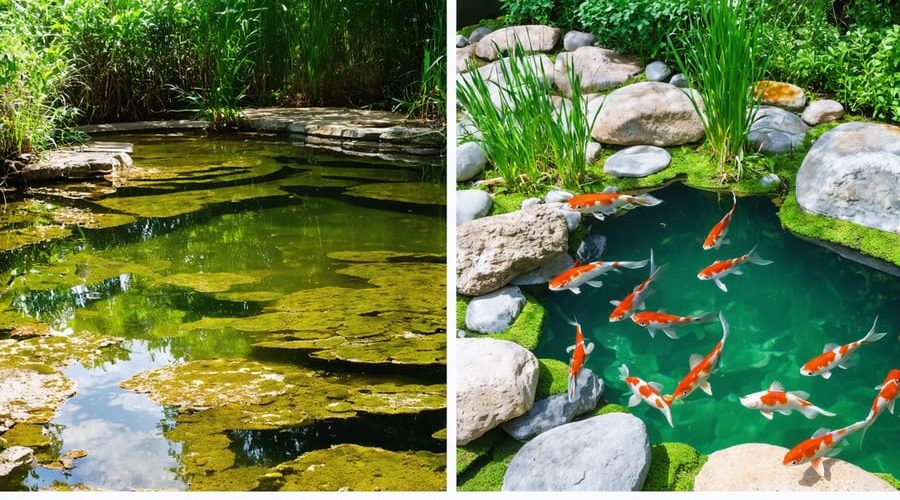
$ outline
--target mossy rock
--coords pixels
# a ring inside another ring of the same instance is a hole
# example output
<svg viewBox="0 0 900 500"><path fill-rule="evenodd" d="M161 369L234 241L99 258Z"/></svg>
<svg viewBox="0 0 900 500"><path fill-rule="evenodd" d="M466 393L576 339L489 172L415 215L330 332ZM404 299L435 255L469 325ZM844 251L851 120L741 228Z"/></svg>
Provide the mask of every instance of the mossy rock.
<svg viewBox="0 0 900 500"><path fill-rule="evenodd" d="M442 206L446 205L446 185L437 183L407 182L397 182L395 183L377 183L355 186L345 190L344 194L352 197L420 205L433 205Z"/></svg>
<svg viewBox="0 0 900 500"><path fill-rule="evenodd" d="M327 449L305 453L295 460L281 464L271 469L259 478L258 491L443 491L446 487L446 455L424 451L390 451L379 448L361 446L353 444L340 444Z"/></svg>
<svg viewBox="0 0 900 500"><path fill-rule="evenodd" d="M898 479L890 473L873 473L878 477L884 480L893 486L895 489L900 490L900 479Z"/></svg>
<svg viewBox="0 0 900 500"><path fill-rule="evenodd" d="M509 465L515 455L524 444L505 434L490 451L490 458L483 466L469 469L458 481L458 490L463 491L501 491L504 476Z"/></svg>
<svg viewBox="0 0 900 500"><path fill-rule="evenodd" d="M161 279L161 283L208 293L217 292L226 292L236 286L256 283L260 280L252 276L241 274L221 272L207 273L186 273L169 275Z"/></svg>
<svg viewBox="0 0 900 500"><path fill-rule="evenodd" d="M38 463L46 464L57 460L61 449L62 443L59 439L54 439L49 433L45 432L44 425L40 423L33 424L25 423L18 423L2 435L2 441L5 441L6 447L13 446L23 446L34 449L35 457Z"/></svg>
<svg viewBox="0 0 900 500"><path fill-rule="evenodd" d="M547 358L538 358L539 370L539 376L535 399L536 401L547 397L554 394L561 394L567 392L569 368L567 364L559 360Z"/></svg>
<svg viewBox="0 0 900 500"><path fill-rule="evenodd" d="M531 297L526 296L527 301L521 312L509 329L502 332L486 335L495 339L512 341L524 347L529 350L534 351L538 345L542 328L545 311L544 307Z"/></svg>
<svg viewBox="0 0 900 500"><path fill-rule="evenodd" d="M698 453L693 447L683 443L670 442L651 446L651 462L649 472L642 489L646 491L692 491L694 479L699 472L707 457Z"/></svg>

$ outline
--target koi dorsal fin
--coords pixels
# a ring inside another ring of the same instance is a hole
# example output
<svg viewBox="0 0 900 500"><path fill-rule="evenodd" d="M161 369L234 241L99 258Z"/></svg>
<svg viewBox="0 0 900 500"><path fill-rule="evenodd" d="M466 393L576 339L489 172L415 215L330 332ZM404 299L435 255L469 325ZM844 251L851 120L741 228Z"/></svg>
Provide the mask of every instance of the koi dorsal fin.
<svg viewBox="0 0 900 500"><path fill-rule="evenodd" d="M769 391L778 392L784 392L784 388L781 382L776 380L772 382L769 388Z"/></svg>
<svg viewBox="0 0 900 500"><path fill-rule="evenodd" d="M655 382L648 382L648 385L652 387L655 390L660 393L662 393L664 388L663 388L662 384Z"/></svg>
<svg viewBox="0 0 900 500"><path fill-rule="evenodd" d="M601 192L604 193L616 193L618 192L618 188L614 186L608 186Z"/></svg>
<svg viewBox="0 0 900 500"><path fill-rule="evenodd" d="M692 354L689 359L689 365L691 369L695 368L703 359L703 356L699 354Z"/></svg>
<svg viewBox="0 0 900 500"><path fill-rule="evenodd" d="M831 351L839 347L839 345L835 343L827 343L823 348L823 353Z"/></svg>
<svg viewBox="0 0 900 500"><path fill-rule="evenodd" d="M812 438L817 438L822 436L831 432L829 429L825 428L818 428L812 436Z"/></svg>

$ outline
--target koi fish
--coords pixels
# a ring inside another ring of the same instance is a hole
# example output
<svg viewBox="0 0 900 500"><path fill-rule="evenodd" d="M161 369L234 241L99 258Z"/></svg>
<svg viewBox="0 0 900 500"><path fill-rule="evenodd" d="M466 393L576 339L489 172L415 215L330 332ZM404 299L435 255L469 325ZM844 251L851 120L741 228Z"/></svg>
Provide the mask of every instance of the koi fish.
<svg viewBox="0 0 900 500"><path fill-rule="evenodd" d="M773 261L766 260L760 257L756 252L756 245L748 253L740 257L735 258L722 261L717 260L712 264L700 271L697 276L699 280L712 280L723 292L727 292L727 288L721 279L730 274L740 275L743 274L741 267L744 263L749 262L758 265L768 265L773 263Z"/></svg>
<svg viewBox="0 0 900 500"><path fill-rule="evenodd" d="M597 288L602 287L602 281L594 279L610 271L621 272L619 268L634 269L642 268L647 265L648 260L638 261L605 261L599 260L587 264L581 265L576 261L571 268L554 277L549 283L550 291L569 290L576 294L580 294L580 286L585 285Z"/></svg>
<svg viewBox="0 0 900 500"><path fill-rule="evenodd" d="M723 348L729 332L729 326L723 315L720 311L719 317L723 330L723 335L721 339L713 349L706 357L702 357L698 354L693 354L690 358L689 362L691 370L678 384L673 395L667 395L663 398L669 403L675 400L684 398L696 389L699 388L708 395L712 396L712 391L708 380L720 360Z"/></svg>
<svg viewBox="0 0 900 500"><path fill-rule="evenodd" d="M566 353L573 353L570 362L567 391L568 401L571 402L575 400L577 377L588 355L593 351L594 343L589 343L585 346L584 336L580 325L576 320L572 323L576 328L575 344L567 348Z"/></svg>
<svg viewBox="0 0 900 500"><path fill-rule="evenodd" d="M811 438L800 443L785 454L783 461L783 465L798 465L806 463L810 463L811 468L817 472L820 476L824 476L823 457L833 457L841 450L835 447L849 436L866 426L866 422L863 420L833 431L823 428L816 431Z"/></svg>
<svg viewBox="0 0 900 500"><path fill-rule="evenodd" d="M675 328L694 323L707 323L715 321L716 317L716 313L705 313L695 316L681 316L668 314L660 312L644 311L631 314L632 321L636 324L647 329L651 337L655 337L655 331L662 330L669 338L676 339L680 337L674 332Z"/></svg>
<svg viewBox="0 0 900 500"><path fill-rule="evenodd" d="M618 189L610 185L600 193L592 193L575 196L566 201L567 208L585 214L592 214L595 218L602 220L621 209L628 209L637 206L655 206L663 202L648 194L637 195L637 196L618 193Z"/></svg>
<svg viewBox="0 0 900 500"><path fill-rule="evenodd" d="M662 385L655 382L647 382L637 377L629 376L629 371L627 365L620 365L620 379L626 382L632 393L627 406L632 407L639 405L642 401L651 406L656 408L664 414L670 426L674 428L669 404L664 400L660 393L663 389Z"/></svg>
<svg viewBox="0 0 900 500"><path fill-rule="evenodd" d="M644 309L644 300L651 295L652 291L649 287L652 282L658 279L659 273L665 266L665 264L656 269L651 248L650 257L650 275L646 280L634 287L633 291L621 301L615 300L609 302L616 307L609 317L609 322L615 322L620 321L629 316L636 311Z"/></svg>
<svg viewBox="0 0 900 500"><path fill-rule="evenodd" d="M732 192L733 198L733 206L717 224L712 228L704 241L703 246L703 250L714 249L718 249L721 245L731 243L725 237L730 226L733 214L736 208L736 196L734 192Z"/></svg>
<svg viewBox="0 0 900 500"><path fill-rule="evenodd" d="M745 408L759 410L764 417L772 421L775 410L784 415L790 415L792 410L796 410L804 415L807 419L812 419L819 415L828 416L835 416L835 414L824 410L807 401L809 394L802 391L794 391L786 392L780 382L774 381L767 390L754 393L740 398L740 402Z"/></svg>
<svg viewBox="0 0 900 500"><path fill-rule="evenodd" d="M894 403L900 391L900 369L892 369L888 374L883 383L875 387L879 392L872 404L871 410L865 420L866 426L863 430L860 442L860 447L862 447L862 442L868 429L881 414L887 409L892 415L894 412Z"/></svg>
<svg viewBox="0 0 900 500"><path fill-rule="evenodd" d="M875 329L878 317L877 315L869 332L861 339L851 343L840 346L833 343L826 344L823 349L823 353L815 357L804 364L800 371L802 375L809 376L815 376L819 375L828 380L832 375L831 371L838 367L845 369L852 367L859 361L852 360L856 358L849 359L860 346L877 341L885 336L887 332L876 333Z"/></svg>

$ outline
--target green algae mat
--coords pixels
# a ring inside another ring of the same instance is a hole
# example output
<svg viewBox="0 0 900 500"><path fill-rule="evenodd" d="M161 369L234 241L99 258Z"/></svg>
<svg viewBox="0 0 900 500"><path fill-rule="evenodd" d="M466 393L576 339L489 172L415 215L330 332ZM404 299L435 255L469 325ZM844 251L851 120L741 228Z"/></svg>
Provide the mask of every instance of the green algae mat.
<svg viewBox="0 0 900 500"><path fill-rule="evenodd" d="M722 311L731 328L718 368L709 380L713 397L699 390L672 404L673 429L655 409L643 404L629 410L646 423L651 443L683 442L705 455L740 443L761 442L790 448L811 436L820 427L834 429L866 418L877 393L875 389L900 359L900 277L847 259L831 250L796 237L781 227L773 201L764 196L740 197L727 238L732 242L716 250L702 251L703 238L733 204L729 192L720 195L675 184L652 193L664 202L656 208L640 208L603 222L587 219L588 231L608 237L603 259L630 260L646 259L652 247L657 263L667 265L646 304L649 310L687 316L702 311ZM723 335L718 322L679 328L680 339L671 339L659 330L654 338L630 320L610 323L611 300L621 300L647 276L648 268L603 276L603 288L581 287L581 295L546 290L546 286L524 287L547 309L536 354L542 359L568 363L567 347L572 344L573 328L568 322L577 315L587 340L596 345L585 365L607 381L604 397L611 403L626 405L632 392L618 378L620 365L627 364L632 375L661 384L668 395L689 371L691 354L707 355ZM900 475L899 418L883 414L869 429L861 448L859 436L853 436L837 457L872 472ZM739 397L766 390L776 379L789 391L809 392L809 401L837 416L808 419L796 411L789 415L775 413L772 421L740 404ZM876 332L888 332L885 337L856 351L858 365L835 369L829 379L801 375L801 365L822 353L826 343L847 344L865 336L878 316ZM742 274L725 277L728 293L723 293L713 282L697 280L698 271L718 260L739 257L756 245L760 256L774 263L768 266L744 265ZM678 488L670 477L670 485L654 484L653 488ZM553 361L542 362L550 371Z"/></svg>
<svg viewBox="0 0 900 500"><path fill-rule="evenodd" d="M0 391L0 447L21 445L33 447L39 464L22 479L3 488L27 490L150 490L315 491L436 490L445 489L446 331L445 189L433 182L444 174L429 166L412 166L321 155L286 142L262 137L140 134L112 138L134 144L134 167L93 182L34 187L0 211L0 371L9 382Z"/></svg>

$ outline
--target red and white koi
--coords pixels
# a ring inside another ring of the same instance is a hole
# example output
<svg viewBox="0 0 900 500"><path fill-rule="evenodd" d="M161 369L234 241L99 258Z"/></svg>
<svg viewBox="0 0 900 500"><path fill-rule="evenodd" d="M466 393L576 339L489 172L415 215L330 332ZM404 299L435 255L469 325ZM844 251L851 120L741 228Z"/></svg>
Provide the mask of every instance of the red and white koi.
<svg viewBox="0 0 900 500"><path fill-rule="evenodd" d="M627 365L620 365L620 379L626 382L632 393L627 406L632 407L639 405L642 401L662 412L665 416L670 426L674 428L671 415L670 406L660 394L663 389L662 385L655 382L647 382L637 377L629 376L629 371Z"/></svg>
<svg viewBox="0 0 900 500"><path fill-rule="evenodd" d="M894 404L900 390L900 369L892 369L888 374L884 381L880 385L875 387L879 392L872 404L871 409L865 420L867 426L863 431L859 446L862 446L862 442L868 429L875 421L886 410L892 414L894 413Z"/></svg>
<svg viewBox="0 0 900 500"><path fill-rule="evenodd" d="M632 321L639 326L646 328L653 339L657 330L663 331L669 338L678 339L675 329L689 324L700 323L709 323L715 321L717 314L712 312L708 313L704 313L696 316L681 316L651 311L642 311L631 315Z"/></svg>
<svg viewBox="0 0 900 500"><path fill-rule="evenodd" d="M549 282L549 289L552 291L569 290L573 293L579 294L581 285L586 285L597 288L602 287L603 283L596 278L610 271L621 272L621 268L630 269L636 269L641 268L647 265L648 260L638 261L606 261L598 260L590 263L581 265L576 261L572 267L556 276Z"/></svg>
<svg viewBox="0 0 900 500"><path fill-rule="evenodd" d="M811 438L800 443L787 452L783 460L783 465L798 465L808 463L820 476L824 476L823 458L837 455L840 449L836 446L849 436L863 428L867 425L864 420L833 431L823 428L816 431Z"/></svg>
<svg viewBox="0 0 900 500"><path fill-rule="evenodd" d="M717 260L712 264L701 270L696 277L701 280L712 280L723 292L727 292L727 288L721 279L730 274L740 275L744 273L741 269L742 265L748 262L758 265L768 265L773 263L773 261L765 260L756 253L756 245L748 253L740 257L735 258L722 261Z"/></svg>
<svg viewBox="0 0 900 500"><path fill-rule="evenodd" d="M609 318L610 323L620 321L634 313L635 311L644 309L644 301L653 293L649 285L659 278L659 273L665 266L665 264L657 269L655 266L652 248L650 254L650 275L646 280L634 287L633 291L620 301L616 300L609 301L615 307Z"/></svg>
<svg viewBox="0 0 900 500"><path fill-rule="evenodd" d="M790 415L794 409L801 413L808 419L812 419L819 415L828 416L835 416L835 414L824 410L807 401L809 394L802 391L785 391L780 382L774 381L767 390L754 393L740 398L740 402L744 407L760 411L763 416L769 420L773 420L773 412L777 412L783 415Z"/></svg>
<svg viewBox="0 0 900 500"><path fill-rule="evenodd" d="M574 401L577 387L577 381L578 375L584 364L588 355L593 351L594 343L585 344L584 336L580 325L576 319L572 324L576 327L575 344L567 348L566 353L573 353L569 366L569 370L567 391L568 401L570 402Z"/></svg>
<svg viewBox="0 0 900 500"><path fill-rule="evenodd" d="M851 358L858 348L863 345L877 341L885 336L887 332L876 333L875 329L878 318L877 315L869 332L862 338L854 342L840 346L833 343L826 344L823 349L823 353L813 358L803 365L800 371L802 375L809 376L821 376L826 379L830 378L834 369L838 367L845 369L852 367L858 362L855 358Z"/></svg>
<svg viewBox="0 0 900 500"><path fill-rule="evenodd" d="M729 333L729 325L720 311L719 317L723 330L723 335L721 339L709 354L702 358L699 354L694 354L689 358L690 371L679 383L676 388L674 394L664 396L665 400L670 403L675 400L684 398L698 388L712 397L712 390L708 380L717 366L721 357L722 351Z"/></svg>
<svg viewBox="0 0 900 500"><path fill-rule="evenodd" d="M611 215L621 209L627 209L642 206L650 207L662 203L662 201L648 194L637 195L637 196L618 193L618 189L610 185L600 193L591 193L574 196L565 202L568 209L578 211L584 214L591 214L596 218L603 221L606 216Z"/></svg>
<svg viewBox="0 0 900 500"><path fill-rule="evenodd" d="M729 229L733 214L736 208L736 196L734 192L732 192L733 198L733 206L717 224L713 226L706 238L702 246L704 250L717 249L722 245L731 243L725 237Z"/></svg>

